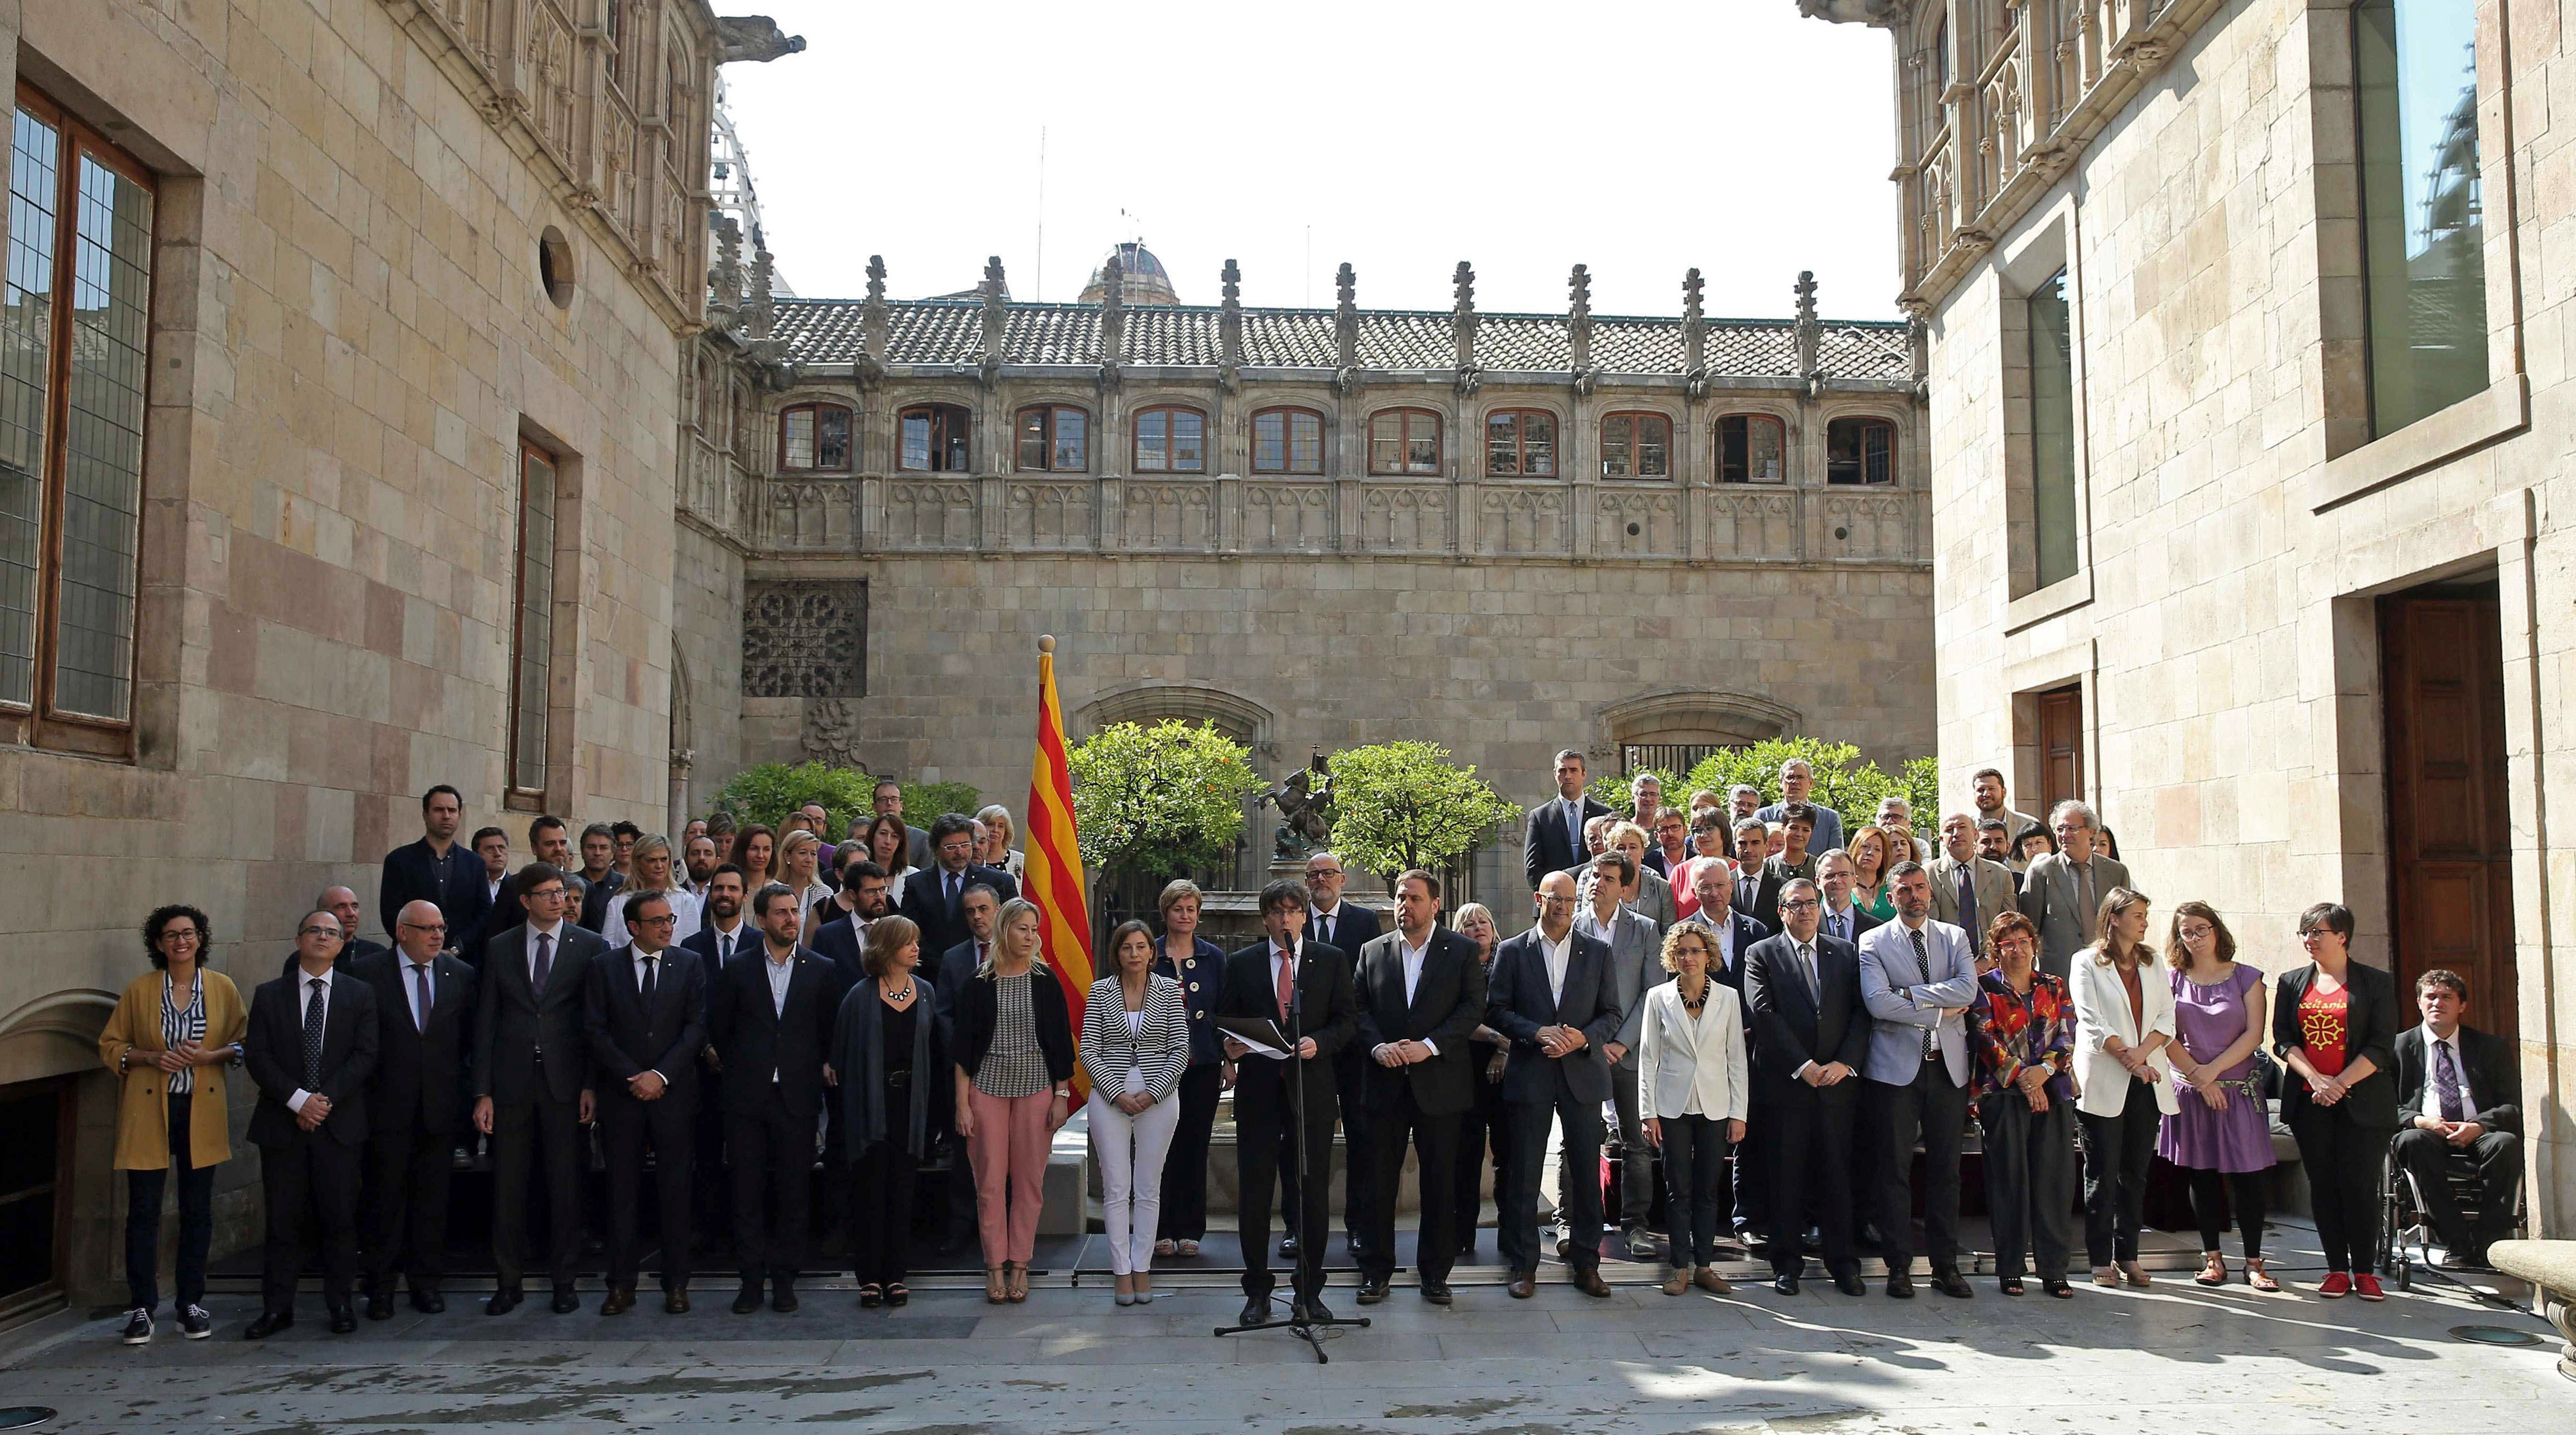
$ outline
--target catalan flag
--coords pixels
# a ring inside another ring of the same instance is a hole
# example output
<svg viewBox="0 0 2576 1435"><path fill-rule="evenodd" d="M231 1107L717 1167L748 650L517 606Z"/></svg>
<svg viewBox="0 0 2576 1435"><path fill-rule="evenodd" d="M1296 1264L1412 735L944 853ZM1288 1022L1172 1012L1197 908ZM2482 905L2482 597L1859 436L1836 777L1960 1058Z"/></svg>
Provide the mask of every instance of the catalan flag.
<svg viewBox="0 0 2576 1435"><path fill-rule="evenodd" d="M1030 795L1027 802L1022 895L1037 905L1043 918L1042 956L1062 984L1075 1034L1082 1030L1087 993L1094 979L1087 890L1077 839L1066 746L1054 672L1055 638L1045 635L1039 642L1039 710ZM1087 1082L1077 1063L1073 1087L1076 1106L1085 1099Z"/></svg>

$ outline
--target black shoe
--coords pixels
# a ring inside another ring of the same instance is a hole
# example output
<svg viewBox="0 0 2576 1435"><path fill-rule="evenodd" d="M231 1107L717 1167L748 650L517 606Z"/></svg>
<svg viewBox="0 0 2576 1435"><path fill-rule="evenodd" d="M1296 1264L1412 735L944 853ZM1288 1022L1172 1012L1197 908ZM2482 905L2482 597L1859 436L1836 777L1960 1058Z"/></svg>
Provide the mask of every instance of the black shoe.
<svg viewBox="0 0 2576 1435"><path fill-rule="evenodd" d="M791 1287L779 1285L774 1287L771 1308L778 1313L792 1313L798 1309L799 1303Z"/></svg>
<svg viewBox="0 0 2576 1435"><path fill-rule="evenodd" d="M148 1344L152 1338L154 1327L152 1312L139 1307L131 1310L121 1335L122 1343L129 1345L139 1345Z"/></svg>
<svg viewBox="0 0 2576 1435"><path fill-rule="evenodd" d="M368 1319L374 1321L390 1319L394 1313L394 1304L390 1294L376 1294L368 1297L365 1312Z"/></svg>
<svg viewBox="0 0 2576 1435"><path fill-rule="evenodd" d="M1364 1279L1357 1296L1358 1303L1366 1307L1382 1303L1388 1296L1389 1284L1387 1278L1372 1276Z"/></svg>
<svg viewBox="0 0 2576 1435"><path fill-rule="evenodd" d="M569 1314L581 1310L581 1303L575 1289L570 1286L560 1286L555 1288L550 1309L557 1314Z"/></svg>
<svg viewBox="0 0 2576 1435"><path fill-rule="evenodd" d="M1239 1324L1247 1327L1268 1324L1270 1305L1269 1298L1265 1295L1248 1297L1239 1315Z"/></svg>
<svg viewBox="0 0 2576 1435"><path fill-rule="evenodd" d="M328 1327L332 1334L341 1335L352 1333L357 1329L357 1320L355 1312L351 1307L344 1306L333 1309L329 1312Z"/></svg>
<svg viewBox="0 0 2576 1435"><path fill-rule="evenodd" d="M1452 1290L1445 1282L1439 1283L1425 1282L1421 1288L1422 1298L1427 1302L1444 1306L1453 1304Z"/></svg>
<svg viewBox="0 0 2576 1435"><path fill-rule="evenodd" d="M411 1304L416 1311L426 1314L443 1314L446 1308L442 1294L436 1290L424 1291L415 1288L410 1295Z"/></svg>
<svg viewBox="0 0 2576 1435"><path fill-rule="evenodd" d="M1534 1278L1535 1272L1530 1270L1514 1270L1507 1284L1507 1292L1514 1299L1530 1299L1534 1294L1535 1285Z"/></svg>
<svg viewBox="0 0 2576 1435"><path fill-rule="evenodd" d="M273 1333L293 1327L294 1318L291 1312L264 1312L254 1319L244 1331L244 1338L248 1340L263 1340Z"/></svg>
<svg viewBox="0 0 2576 1435"><path fill-rule="evenodd" d="M523 1293L518 1287L502 1287L486 1303L486 1315L497 1316L507 1314L523 1301Z"/></svg>
<svg viewBox="0 0 2576 1435"><path fill-rule="evenodd" d="M757 1285L747 1284L742 1286L731 1306L732 1311L740 1316L755 1313L761 1309L764 1303L761 1287Z"/></svg>
<svg viewBox="0 0 2576 1435"><path fill-rule="evenodd" d="M1944 1295L1956 1299L1973 1299L1973 1290L1956 1268L1943 1268L1934 1270L1930 1283L1935 1290Z"/></svg>
<svg viewBox="0 0 2576 1435"><path fill-rule="evenodd" d="M2043 1289L2048 1296L2061 1299L2071 1299L2075 1294L2069 1282L2062 1278L2046 1278L2042 1280Z"/></svg>
<svg viewBox="0 0 2576 1435"><path fill-rule="evenodd" d="M1333 1316L1319 1296L1302 1302L1302 1307L1305 1317L1312 1322L1323 1322L1332 1320Z"/></svg>
<svg viewBox="0 0 2576 1435"><path fill-rule="evenodd" d="M182 1304L178 1312L178 1321L184 1337L191 1340L205 1339L212 1334L212 1320L210 1314L199 1306Z"/></svg>
<svg viewBox="0 0 2576 1435"><path fill-rule="evenodd" d="M1835 1288L1846 1296L1859 1297L1866 1295L1866 1285L1856 1271L1834 1277Z"/></svg>
<svg viewBox="0 0 2576 1435"><path fill-rule="evenodd" d="M599 1312L603 1317L619 1315L633 1308L635 1301L633 1289L613 1287L604 1299Z"/></svg>
<svg viewBox="0 0 2576 1435"><path fill-rule="evenodd" d="M1795 1274L1777 1274L1773 1279L1772 1283L1776 1292L1783 1295L1794 1296L1800 1293L1800 1277Z"/></svg>
<svg viewBox="0 0 2576 1435"><path fill-rule="evenodd" d="M1298 1243L1295 1236L1282 1236L1278 1249L1279 1257L1283 1260L1292 1260L1298 1255Z"/></svg>
<svg viewBox="0 0 2576 1435"><path fill-rule="evenodd" d="M1889 1297L1899 1299L1910 1299L1915 1295L1914 1287L1908 1272L1900 1270L1891 1273L1886 1280L1886 1292Z"/></svg>

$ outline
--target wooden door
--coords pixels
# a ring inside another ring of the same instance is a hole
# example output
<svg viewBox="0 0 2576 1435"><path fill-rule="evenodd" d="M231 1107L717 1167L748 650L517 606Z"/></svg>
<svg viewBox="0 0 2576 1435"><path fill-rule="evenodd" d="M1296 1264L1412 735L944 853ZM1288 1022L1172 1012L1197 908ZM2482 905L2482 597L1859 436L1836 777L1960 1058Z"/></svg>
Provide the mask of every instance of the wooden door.
<svg viewBox="0 0 2576 1435"><path fill-rule="evenodd" d="M2035 812L2043 823L2060 801L2085 799L2083 743L2084 724L2081 686L2071 686L2040 693L2037 698L2041 747L2041 804Z"/></svg>
<svg viewBox="0 0 2576 1435"><path fill-rule="evenodd" d="M2512 1040L2517 1024L2498 596L2487 587L2430 589L2386 597L2378 603L2384 685L2392 929L2401 1000L2411 1014L2413 980L2426 969L2450 968L2468 979L2472 995L2469 1024Z"/></svg>

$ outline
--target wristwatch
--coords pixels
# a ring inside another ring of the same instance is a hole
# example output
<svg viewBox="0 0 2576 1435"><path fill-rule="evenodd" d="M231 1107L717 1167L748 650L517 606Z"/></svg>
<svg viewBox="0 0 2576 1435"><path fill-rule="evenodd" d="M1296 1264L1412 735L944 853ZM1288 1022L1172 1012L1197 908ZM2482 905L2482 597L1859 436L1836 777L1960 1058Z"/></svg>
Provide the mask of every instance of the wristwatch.
<svg viewBox="0 0 2576 1435"><path fill-rule="evenodd" d="M1068 1086L1059 1085L1054 1088L1054 1096L1070 1100L1070 1090Z"/></svg>

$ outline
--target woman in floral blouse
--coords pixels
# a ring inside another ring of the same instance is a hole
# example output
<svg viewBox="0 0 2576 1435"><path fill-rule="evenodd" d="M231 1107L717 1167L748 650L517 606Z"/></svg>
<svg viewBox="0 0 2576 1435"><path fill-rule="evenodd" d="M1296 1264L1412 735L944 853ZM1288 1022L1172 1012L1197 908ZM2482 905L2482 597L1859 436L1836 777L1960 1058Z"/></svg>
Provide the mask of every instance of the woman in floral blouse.
<svg viewBox="0 0 2576 1435"><path fill-rule="evenodd" d="M2064 981L2034 969L2039 937L2031 920L2009 910L1992 920L1986 945L1998 967L1980 978L1981 996L1968 1013L1972 1048L1977 1067L1976 1096L2000 1290L2008 1296L2022 1296L2025 1252L2031 1255L2043 1287L2051 1297L2071 1298L2069 1217L2074 1179L2071 1115L2075 1094L2067 1071L2074 1043L2074 1010Z"/></svg>

